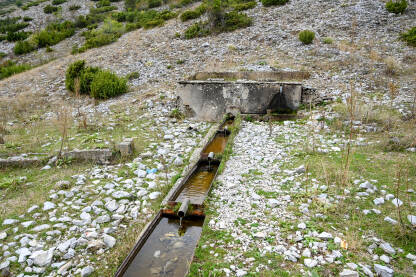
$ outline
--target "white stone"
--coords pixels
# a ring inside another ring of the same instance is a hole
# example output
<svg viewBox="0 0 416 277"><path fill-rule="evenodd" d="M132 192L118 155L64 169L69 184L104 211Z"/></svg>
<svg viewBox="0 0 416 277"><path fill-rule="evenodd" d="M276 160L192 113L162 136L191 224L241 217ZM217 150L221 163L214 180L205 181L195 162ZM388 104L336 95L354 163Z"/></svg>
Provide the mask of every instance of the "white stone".
<svg viewBox="0 0 416 277"><path fill-rule="evenodd" d="M280 202L278 200L274 199L269 199L268 201L268 205L272 208L274 208L280 204Z"/></svg>
<svg viewBox="0 0 416 277"><path fill-rule="evenodd" d="M2 225L12 225L18 223L19 221L15 219L6 219L4 220Z"/></svg>
<svg viewBox="0 0 416 277"><path fill-rule="evenodd" d="M32 225L33 223L34 225L34 221L25 221L27 222L22 222L21 225L25 228L26 228Z"/></svg>
<svg viewBox="0 0 416 277"><path fill-rule="evenodd" d="M389 217L385 217L384 220L385 221L394 225L396 225L398 222L395 220Z"/></svg>
<svg viewBox="0 0 416 277"><path fill-rule="evenodd" d="M158 198L161 193L159 192L153 192L149 194L149 199L153 200Z"/></svg>
<svg viewBox="0 0 416 277"><path fill-rule="evenodd" d="M136 219L138 217L139 211L140 208L137 206L133 208L132 209L130 213L130 216L134 219Z"/></svg>
<svg viewBox="0 0 416 277"><path fill-rule="evenodd" d="M100 224L103 223L109 222L111 219L109 215L108 214L104 214L106 215L103 215L99 217L96 219L96 223Z"/></svg>
<svg viewBox="0 0 416 277"><path fill-rule="evenodd" d="M116 211L119 206L116 200L112 200L108 202L105 205L105 206L107 209L108 210L111 212Z"/></svg>
<svg viewBox="0 0 416 277"><path fill-rule="evenodd" d="M179 166L183 165L183 161L182 158L178 157L176 157L175 161L174 159L174 164L175 166Z"/></svg>
<svg viewBox="0 0 416 277"><path fill-rule="evenodd" d="M116 239L113 237L109 235L105 234L103 236L103 240L105 244L108 248L112 248L116 243Z"/></svg>
<svg viewBox="0 0 416 277"><path fill-rule="evenodd" d="M33 228L32 231L37 232L39 232L50 228L50 225L48 224L41 224L43 225L39 225Z"/></svg>
<svg viewBox="0 0 416 277"><path fill-rule="evenodd" d="M384 254L380 256L380 260L386 263L390 263L390 259L386 254L385 256Z"/></svg>
<svg viewBox="0 0 416 277"><path fill-rule="evenodd" d="M313 267L317 266L318 262L317 261L313 259L307 258L308 259L304 259L304 265L309 268L313 268Z"/></svg>
<svg viewBox="0 0 416 277"><path fill-rule="evenodd" d="M407 259L408 257L408 259L416 261L416 255L414 255L410 253L409 252L406 256Z"/></svg>
<svg viewBox="0 0 416 277"><path fill-rule="evenodd" d="M387 242L385 243L380 244L380 248L387 253L393 255L396 253L395 249L388 243Z"/></svg>
<svg viewBox="0 0 416 277"><path fill-rule="evenodd" d="M303 258L304 257L306 257L310 258L311 256L311 252L307 247L302 253Z"/></svg>
<svg viewBox="0 0 416 277"><path fill-rule="evenodd" d="M416 216L414 215L408 215L407 218L409 222L413 225L416 225Z"/></svg>
<svg viewBox="0 0 416 277"><path fill-rule="evenodd" d="M89 276L94 272L94 268L91 266L86 266L88 267L84 267L81 271L81 277L85 277Z"/></svg>
<svg viewBox="0 0 416 277"><path fill-rule="evenodd" d="M340 272L339 276L342 277L359 277L359 276L358 272L347 269L345 269L341 272Z"/></svg>
<svg viewBox="0 0 416 277"><path fill-rule="evenodd" d="M112 193L113 198L120 199L125 198L129 198L131 196L130 193L129 193L125 191L116 191Z"/></svg>
<svg viewBox="0 0 416 277"><path fill-rule="evenodd" d="M32 259L35 265L42 267L47 266L51 264L54 252L54 249L52 248L47 251L41 250L35 252L31 254L30 259Z"/></svg>
<svg viewBox="0 0 416 277"><path fill-rule="evenodd" d="M393 205L397 207L400 207L403 203L400 199L396 198L395 197L392 201Z"/></svg>
<svg viewBox="0 0 416 277"><path fill-rule="evenodd" d="M46 211L50 210L55 208L56 206L54 203L47 201L45 202L44 203L43 210Z"/></svg>
<svg viewBox="0 0 416 277"><path fill-rule="evenodd" d="M246 271L239 269L236 271L236 276L239 277L245 276L247 273Z"/></svg>
<svg viewBox="0 0 416 277"><path fill-rule="evenodd" d="M373 200L373 201L375 205L379 205L384 204L384 198L380 197L381 198L377 198Z"/></svg>
<svg viewBox="0 0 416 277"><path fill-rule="evenodd" d="M36 209L40 208L39 207L38 205L34 205L28 209L27 212L28 213L30 213Z"/></svg>
<svg viewBox="0 0 416 277"><path fill-rule="evenodd" d="M7 233L5 232L1 232L0 235L0 240L2 240L6 238L7 238Z"/></svg>
<svg viewBox="0 0 416 277"><path fill-rule="evenodd" d="M60 252L65 253L70 246L71 245L71 241L69 240L66 241L61 243L57 246L57 248Z"/></svg>
<svg viewBox="0 0 416 277"><path fill-rule="evenodd" d="M296 226L300 229L306 229L306 225L303 221L302 223L300 223Z"/></svg>
<svg viewBox="0 0 416 277"><path fill-rule="evenodd" d="M389 268L389 267L378 264L375 264L374 267L374 269L378 276L385 277L393 277L393 273L394 273L393 269Z"/></svg>
<svg viewBox="0 0 416 277"><path fill-rule="evenodd" d="M323 232L319 234L318 237L324 240L327 240L332 239L333 235L332 237L332 234L325 232Z"/></svg>
<svg viewBox="0 0 416 277"><path fill-rule="evenodd" d="M0 270L2 270L6 268L10 265L10 261L6 260L5 262L1 263L0 264Z"/></svg>

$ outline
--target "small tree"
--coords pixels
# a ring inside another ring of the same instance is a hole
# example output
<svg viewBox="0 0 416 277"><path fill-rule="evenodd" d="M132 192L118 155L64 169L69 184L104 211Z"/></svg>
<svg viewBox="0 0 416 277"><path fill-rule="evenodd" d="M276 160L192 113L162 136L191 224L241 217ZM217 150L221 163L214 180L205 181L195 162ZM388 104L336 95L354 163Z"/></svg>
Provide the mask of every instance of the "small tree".
<svg viewBox="0 0 416 277"><path fill-rule="evenodd" d="M221 0L208 0L207 3L207 12L209 25L209 29L212 31L223 28L225 24L225 13L223 5Z"/></svg>
<svg viewBox="0 0 416 277"><path fill-rule="evenodd" d="M61 157L64 144L66 140L68 133L69 130L72 123L72 114L71 109L67 106L63 104L62 104L58 110L57 115L55 120L55 124L59 131L61 135L61 142L60 149L57 157Z"/></svg>

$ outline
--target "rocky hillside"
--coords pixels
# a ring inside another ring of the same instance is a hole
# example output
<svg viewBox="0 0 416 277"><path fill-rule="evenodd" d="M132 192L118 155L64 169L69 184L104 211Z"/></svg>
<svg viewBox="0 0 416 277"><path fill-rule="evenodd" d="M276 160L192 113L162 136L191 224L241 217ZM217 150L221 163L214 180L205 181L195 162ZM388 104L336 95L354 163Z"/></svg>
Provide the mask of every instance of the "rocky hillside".
<svg viewBox="0 0 416 277"><path fill-rule="evenodd" d="M161 201L171 186L186 170L194 150L201 146L213 123L185 120L175 107L177 82L199 71L243 71L301 70L310 72L311 77L303 82L334 101L300 111L302 119L269 124L256 122L250 117L246 117L235 140L234 151L208 200L207 220L190 271L191 276L205 276L212 273L222 276L415 276L416 158L416 48L400 39L400 35L416 25L416 3L410 0L404 14L388 13L382 0L357 0L333 1L291 0L284 5L265 6L259 1L253 8L243 11L252 21L249 27L188 39L183 34L196 23L209 19L207 15L183 22L179 17L184 11L200 7L198 2L176 7L169 3L153 9L159 12L166 9L178 14L153 26L126 27L130 22L113 22L111 26L124 26L111 44L76 52L90 37L81 34L89 27L73 27L74 34L50 46L19 55L13 53L16 42L0 41L1 63L10 60L35 67L27 71L0 80L0 157L26 156L30 153L55 154L63 144L65 150L111 147L126 138L135 136L139 142L134 157L119 160L113 165L92 165L64 160L39 168L0 169L0 276L59 276L112 276L133 245L140 231L159 209ZM86 95L78 97L66 88L65 75L70 63L84 59L88 65L110 70L120 76L135 76L128 80L129 92L119 97L106 100L95 100ZM38 5L28 6L29 2L3 7L2 19L9 17L30 17L29 25L19 31L36 33L56 21L75 21L76 16L89 14L99 2L70 0L60 4L57 12L45 15L44 10L52 1L39 1ZM316 36L311 44L303 44L297 36L301 30L312 30ZM123 12L125 2L110 2L118 8L114 13ZM103 19L90 30L103 30ZM70 118L70 124L63 124L62 114ZM63 126L68 129L64 141ZM80 6L71 12L69 6Z"/></svg>

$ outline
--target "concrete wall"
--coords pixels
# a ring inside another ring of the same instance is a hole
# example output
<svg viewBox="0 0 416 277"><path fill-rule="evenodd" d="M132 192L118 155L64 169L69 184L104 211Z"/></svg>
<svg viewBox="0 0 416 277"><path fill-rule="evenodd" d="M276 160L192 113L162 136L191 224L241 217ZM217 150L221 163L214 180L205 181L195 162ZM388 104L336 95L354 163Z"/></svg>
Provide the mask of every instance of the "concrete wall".
<svg viewBox="0 0 416 277"><path fill-rule="evenodd" d="M179 95L181 104L184 109L189 112L189 115L202 120L212 121L221 119L225 113L229 112L234 113L238 111L242 113L264 114L268 108L277 111L295 110L300 106L302 99L302 85L298 83L268 82L255 82L251 81L243 82L211 81L186 81L180 83Z"/></svg>

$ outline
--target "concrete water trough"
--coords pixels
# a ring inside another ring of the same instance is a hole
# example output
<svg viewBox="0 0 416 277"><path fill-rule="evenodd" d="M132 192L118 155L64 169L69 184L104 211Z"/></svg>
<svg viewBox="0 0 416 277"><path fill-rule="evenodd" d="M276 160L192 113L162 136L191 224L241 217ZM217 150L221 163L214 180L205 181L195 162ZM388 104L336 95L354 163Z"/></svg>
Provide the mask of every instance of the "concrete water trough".
<svg viewBox="0 0 416 277"><path fill-rule="evenodd" d="M304 105L317 102L318 98L314 89L304 86L300 80L310 77L308 73L302 72L224 72L222 73L198 73L189 79L179 82L178 99L178 104L183 111L189 116L202 120L213 121L218 120L228 113L234 114L238 113L247 114L266 114L268 110L275 113L292 113Z"/></svg>

